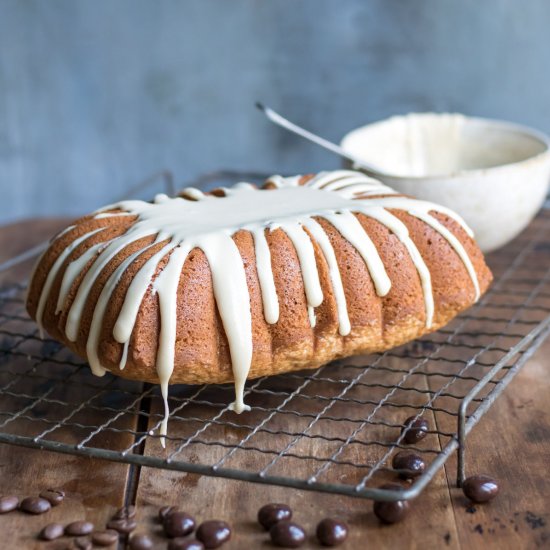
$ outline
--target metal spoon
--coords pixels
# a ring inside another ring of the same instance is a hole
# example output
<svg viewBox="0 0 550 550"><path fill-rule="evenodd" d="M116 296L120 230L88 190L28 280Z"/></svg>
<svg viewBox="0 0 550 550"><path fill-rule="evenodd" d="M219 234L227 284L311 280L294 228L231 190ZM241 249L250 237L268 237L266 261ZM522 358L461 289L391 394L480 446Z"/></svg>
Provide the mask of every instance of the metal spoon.
<svg viewBox="0 0 550 550"><path fill-rule="evenodd" d="M388 176L388 173L365 161L349 153L339 146L297 125L285 118L275 111L259 102L256 102L256 107L265 114L267 118L277 125L314 143L346 159L364 170L372 173L376 175Z"/></svg>

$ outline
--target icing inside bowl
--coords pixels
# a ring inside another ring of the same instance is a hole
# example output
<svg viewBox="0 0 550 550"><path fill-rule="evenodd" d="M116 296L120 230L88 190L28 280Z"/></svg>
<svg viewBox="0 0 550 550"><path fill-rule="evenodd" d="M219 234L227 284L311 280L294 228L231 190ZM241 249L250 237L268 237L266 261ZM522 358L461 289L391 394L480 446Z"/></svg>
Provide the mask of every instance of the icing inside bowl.
<svg viewBox="0 0 550 550"><path fill-rule="evenodd" d="M489 126L480 119L468 118L460 114L412 113L404 116L395 116L383 121L360 128L347 135L342 143L344 149L380 168L380 170L397 177L427 177L451 175L467 171L480 170L520 162L542 153L546 150L546 144L538 138L523 133L522 139L518 139L517 132L504 132L498 125Z"/></svg>

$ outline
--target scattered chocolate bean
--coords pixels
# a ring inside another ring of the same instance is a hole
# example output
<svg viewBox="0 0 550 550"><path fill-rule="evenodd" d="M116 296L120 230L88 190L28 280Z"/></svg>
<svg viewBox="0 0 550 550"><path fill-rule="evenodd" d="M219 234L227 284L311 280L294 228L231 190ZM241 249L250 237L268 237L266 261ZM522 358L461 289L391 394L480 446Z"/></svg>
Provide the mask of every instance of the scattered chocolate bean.
<svg viewBox="0 0 550 550"><path fill-rule="evenodd" d="M302 545L306 539L305 531L298 525L287 520L276 522L270 529L270 536L273 543L278 546L288 548L296 548Z"/></svg>
<svg viewBox="0 0 550 550"><path fill-rule="evenodd" d="M80 520L68 524L65 528L65 534L69 536L76 536L80 537L92 533L94 529L94 525L90 522L82 520Z"/></svg>
<svg viewBox="0 0 550 550"><path fill-rule="evenodd" d="M41 531L38 537L43 540L50 541L58 538L64 535L64 526L58 523L52 523L45 526Z"/></svg>
<svg viewBox="0 0 550 550"><path fill-rule="evenodd" d="M104 547L109 546L115 543L119 540L119 533L111 528L106 530L93 532L91 537L92 539L92 543L97 546L102 546Z"/></svg>
<svg viewBox="0 0 550 550"><path fill-rule="evenodd" d="M90 550L94 547L90 538L86 536L82 536L75 539L74 538L74 543L77 548L81 550Z"/></svg>
<svg viewBox="0 0 550 550"><path fill-rule="evenodd" d="M148 535L144 534L134 534L131 538L129 542L129 546L130 550L149 550L153 549L154 545L152 539Z"/></svg>
<svg viewBox="0 0 550 550"><path fill-rule="evenodd" d="M179 511L173 511L165 516L164 522L163 524L166 535L173 538L185 536L193 531L196 525L194 518L185 512Z"/></svg>
<svg viewBox="0 0 550 550"><path fill-rule="evenodd" d="M468 498L472 501L478 503L484 503L494 498L499 492L499 486L496 480L486 475L475 475L477 476L472 476L464 480L462 488L465 495Z"/></svg>
<svg viewBox="0 0 550 550"><path fill-rule="evenodd" d="M375 501L373 507L373 511L380 521L387 524L391 524L399 522L407 515L410 505L408 501L404 500L399 500L390 502L380 501ZM401 490L403 489L401 485L389 483L391 484L386 484L380 487L381 489L390 490Z"/></svg>
<svg viewBox="0 0 550 550"><path fill-rule="evenodd" d="M317 525L316 534L319 541L322 545L331 547L339 545L345 541L348 535L348 527L346 523L330 518L325 518Z"/></svg>
<svg viewBox="0 0 550 550"><path fill-rule="evenodd" d="M292 517L292 510L287 504L271 503L263 506L258 512L257 520L263 526L265 530L269 530L272 526L279 521L286 520L290 520Z"/></svg>
<svg viewBox="0 0 550 550"><path fill-rule="evenodd" d="M18 497L14 496L5 496L0 498L0 514L4 514L10 512L14 510L18 507L19 503Z"/></svg>
<svg viewBox="0 0 550 550"><path fill-rule="evenodd" d="M57 506L63 501L65 496L65 492L61 490L57 489L48 489L43 491L39 494L40 497L45 499L49 501L52 506Z"/></svg>
<svg viewBox="0 0 550 550"><path fill-rule="evenodd" d="M210 549L217 548L230 539L231 535L231 528L225 521L215 520L209 520L202 523L198 528L196 534L197 539L202 542L206 549Z"/></svg>
<svg viewBox="0 0 550 550"><path fill-rule="evenodd" d="M184 538L179 537L171 540L168 545L168 550L204 550L205 548L203 544L199 541L194 539Z"/></svg>
<svg viewBox="0 0 550 550"><path fill-rule="evenodd" d="M107 524L107 529L111 529L116 531L122 534L128 534L134 530L137 526L137 522L132 519L111 519Z"/></svg>
<svg viewBox="0 0 550 550"><path fill-rule="evenodd" d="M37 515L47 512L51 509L51 505L49 501L45 499L37 497L27 497L22 500L20 504L20 509L24 512Z"/></svg>
<svg viewBox="0 0 550 550"><path fill-rule="evenodd" d="M411 416L405 420L403 430L402 428L402 433L406 431L404 438L404 442L409 444L413 444L418 442L426 437L429 426L427 421L423 418L419 418L415 420L415 416Z"/></svg>
<svg viewBox="0 0 550 550"><path fill-rule="evenodd" d="M164 506L159 509L158 517L161 522L163 522L168 515L174 512L179 510L177 507L173 506Z"/></svg>
<svg viewBox="0 0 550 550"><path fill-rule="evenodd" d="M132 505L128 505L130 506L124 506L119 509L112 517L112 519L131 519L135 518L136 514L136 511L134 506Z"/></svg>
<svg viewBox="0 0 550 550"><path fill-rule="evenodd" d="M394 456L392 462L392 467L396 470L400 470L399 475L402 479L411 479L417 477L423 473L425 469L425 464L422 458L416 454L405 451L401 451Z"/></svg>

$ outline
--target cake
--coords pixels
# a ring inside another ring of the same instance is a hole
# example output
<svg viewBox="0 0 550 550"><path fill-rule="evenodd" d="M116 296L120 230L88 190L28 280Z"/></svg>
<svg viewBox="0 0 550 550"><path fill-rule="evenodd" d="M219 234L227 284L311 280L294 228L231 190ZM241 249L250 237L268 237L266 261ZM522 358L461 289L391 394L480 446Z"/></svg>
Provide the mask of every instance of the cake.
<svg viewBox="0 0 550 550"><path fill-rule="evenodd" d="M202 384L234 382L235 400L230 407L238 413L247 409L242 396L246 379L317 367L336 358L386 350L438 329L479 299L493 279L469 228L459 216L447 208L402 195L359 172L342 170L306 176L269 178L261 188L244 182L207 193L188 187L173 199L161 193L151 202L129 200L110 205L79 219L53 238L35 268L28 287L27 310L40 328L87 360L96 376L110 371L120 376L160 384L166 404L169 383Z"/></svg>

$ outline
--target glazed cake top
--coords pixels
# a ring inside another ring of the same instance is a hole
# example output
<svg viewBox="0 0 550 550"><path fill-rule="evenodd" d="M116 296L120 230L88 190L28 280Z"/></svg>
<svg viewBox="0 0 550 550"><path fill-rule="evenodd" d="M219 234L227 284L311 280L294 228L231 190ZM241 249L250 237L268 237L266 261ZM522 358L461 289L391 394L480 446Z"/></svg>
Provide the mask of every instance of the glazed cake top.
<svg viewBox="0 0 550 550"><path fill-rule="evenodd" d="M86 346L88 360L94 373L100 375L105 372L98 357L99 336L104 314L112 294L125 271L144 251L160 243L165 243L137 272L128 290L114 327L113 336L125 348L119 368L124 369L130 340L143 297L150 287L158 295L161 324L156 365L167 412L168 385L173 370L177 322L177 291L183 265L191 250L199 247L206 256L210 267L216 303L228 341L235 384L235 400L230 407L237 412L245 411L244 387L251 364L253 347L250 299L243 261L232 237L237 231L248 230L253 237L265 319L270 324L278 323L279 305L265 233L279 228L288 236L296 250L301 269L311 326L315 326L315 308L324 302L312 240L317 243L327 263L337 307L340 334L346 336L351 330L345 295L333 247L317 217L328 221L359 253L365 262L378 296L384 296L391 290L391 282L376 247L354 214L360 213L381 223L397 236L407 249L421 281L428 328L432 323L434 304L430 273L406 226L390 210L403 210L429 225L446 239L462 260L470 276L478 299L479 285L475 270L465 249L458 239L429 212L435 211L453 218L471 235L470 231L462 219L449 209L424 201L398 195L394 190L359 172L341 170L321 173L306 181L300 176L288 178L273 175L261 189L249 183L239 183L229 188L222 188L223 194L206 194L195 188L185 188L177 198L158 194L152 202L129 200L106 206L93 214L96 219L129 216L134 220L126 232L108 241L93 245L65 269L57 304L57 312L62 311L73 282L87 263L94 260L83 279L69 310L65 330L68 340L76 341L87 297L95 281L110 261L127 246L145 237L154 237L154 242L127 257L109 277L96 304ZM55 278L71 251L104 228L99 228L79 237L59 257L51 268L41 293L36 316L40 327L46 301ZM167 259L166 264L157 277L158 265ZM167 430L164 420L162 434Z"/></svg>

